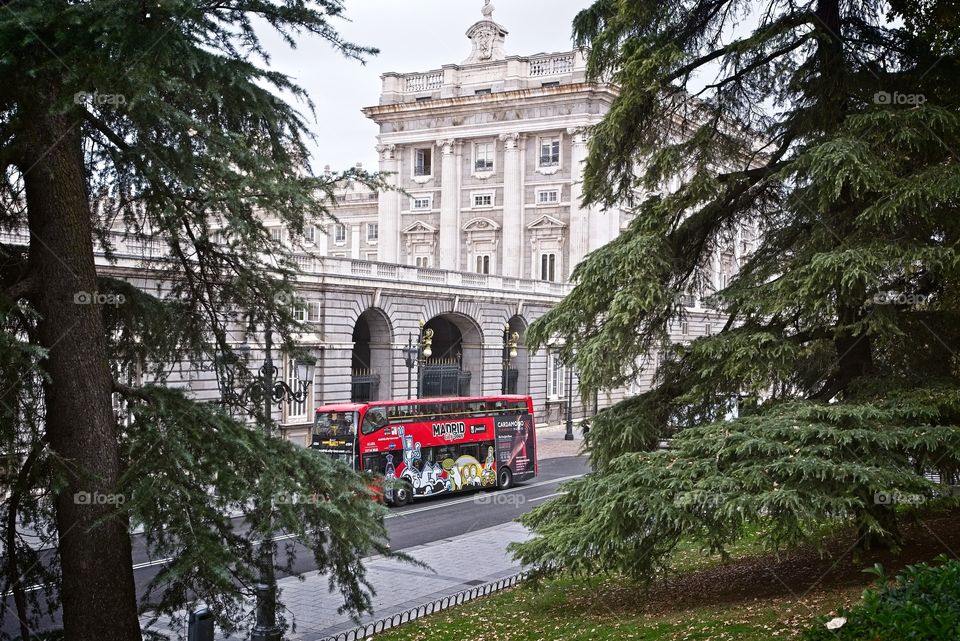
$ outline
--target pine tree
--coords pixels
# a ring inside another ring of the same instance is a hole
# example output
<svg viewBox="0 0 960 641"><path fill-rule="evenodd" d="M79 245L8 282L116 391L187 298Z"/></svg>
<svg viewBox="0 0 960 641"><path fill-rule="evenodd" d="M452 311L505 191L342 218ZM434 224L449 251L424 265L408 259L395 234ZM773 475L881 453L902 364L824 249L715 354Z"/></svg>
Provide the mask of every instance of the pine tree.
<svg viewBox="0 0 960 641"><path fill-rule="evenodd" d="M620 85L621 93L594 132L585 171L585 201L602 206L628 205L634 214L626 232L575 268L573 293L529 330L534 346L562 336L566 360L576 362L584 391L620 385L637 376L652 351L662 354L653 389L598 414L589 432L588 447L595 473L568 486L570 492L523 518L538 536L516 548L519 558L544 570L592 571L601 568L647 577L669 562L670 552L684 536L720 551L762 514L768 543L777 547L805 539L825 520L857 525L860 545L898 545L900 533L888 497L927 500L938 493L919 473L934 469L955 480L960 464L960 387L957 382L960 167L957 62L956 17L950 2L844 2L829 0L785 4L711 0L670 2L599 0L574 19L575 38L588 49L588 74ZM680 294L701 292L727 319L721 332L684 344L670 344L670 325L687 315ZM743 259L738 275L718 292L703 277L713 253L731 248L739 229L757 227L757 249ZM677 433L669 452L651 452L665 433ZM727 420L733 405L740 405L739 419Z"/></svg>
<svg viewBox="0 0 960 641"><path fill-rule="evenodd" d="M288 78L269 69L257 30L273 28L292 46L300 35L321 37L351 60L376 52L342 40L333 25L345 11L342 0L235 0L209 3L186 0L148 2L17 0L0 3L0 163L3 167L1 228L29 231L29 251L0 247L0 360L3 472L4 591L13 590L22 635L29 635L31 620L61 600L65 636L72 641L141 639L132 568L130 527L143 525L155 553L175 558L155 583L147 608L173 614L197 598L213 603L223 628L237 626L240 603L250 595L259 557L253 542L280 528L295 534L313 551L319 570L330 572L351 610L369 607L369 591L359 559L369 553L388 553L381 515L362 479L299 449L267 439L227 411L199 403L162 384L174 366L215 368L219 376L243 364L226 339L242 313L258 327L268 322L290 350L295 326L291 304L296 267L288 251L263 227L261 212L268 212L296 235L328 212L336 182L347 177L378 186L379 180L361 172L315 177L308 164L306 120L284 94L312 108L307 95ZM159 294L97 276L93 242L109 247L109 230L124 229L132 238L163 243L170 255L152 265L169 285ZM42 564L18 526L19 522L57 545L56 565ZM252 504L250 535L234 531L226 512ZM133 386L123 374L138 366L148 367L150 386ZM124 400L133 421L119 425L111 403L114 393ZM88 304L93 293L125 297L117 308ZM82 505L73 497L81 492L125 500ZM50 581L51 589L24 593L23 586ZM293 558L280 554L277 566L289 569ZM272 520L264 517L271 496L276 507ZM314 498L276 503L278 495ZM218 228L225 242L213 242Z"/></svg>

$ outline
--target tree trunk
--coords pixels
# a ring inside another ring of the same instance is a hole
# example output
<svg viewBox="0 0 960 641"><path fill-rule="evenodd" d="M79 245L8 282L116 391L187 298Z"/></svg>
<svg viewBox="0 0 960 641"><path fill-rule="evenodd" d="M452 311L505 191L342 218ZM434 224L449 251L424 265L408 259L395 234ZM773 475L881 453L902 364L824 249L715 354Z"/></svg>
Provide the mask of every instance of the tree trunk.
<svg viewBox="0 0 960 641"><path fill-rule="evenodd" d="M61 589L64 631L67 641L132 641L141 639L132 566L131 543L126 515L116 511L125 498L116 495L119 472L119 448L111 400L112 383L101 316L95 295L96 277L91 230L91 216L81 144L80 121L77 112L53 113L60 85L40 79L31 89L34 103L24 110L19 163L24 176L31 239L29 265L38 285L32 299L42 317L37 330L41 344L48 352L44 365L50 380L45 386L47 434L52 451L62 457L67 484L55 497L62 581Z"/></svg>

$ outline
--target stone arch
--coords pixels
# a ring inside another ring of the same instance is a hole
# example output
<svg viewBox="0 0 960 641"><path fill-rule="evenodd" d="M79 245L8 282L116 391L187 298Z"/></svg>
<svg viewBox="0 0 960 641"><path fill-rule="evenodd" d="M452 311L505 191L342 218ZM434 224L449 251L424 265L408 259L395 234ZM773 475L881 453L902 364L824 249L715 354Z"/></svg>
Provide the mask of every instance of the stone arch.
<svg viewBox="0 0 960 641"><path fill-rule="evenodd" d="M353 346L351 364L351 400L358 402L389 399L392 393L394 348L394 334L392 324L384 311L373 306L363 311L356 320L352 336Z"/></svg>
<svg viewBox="0 0 960 641"><path fill-rule="evenodd" d="M480 394L482 389L483 347L483 336L479 324L472 318L464 314L452 312L444 312L433 317L424 325L424 330L433 330L432 355L427 361L423 374L423 396L458 395Z"/></svg>
<svg viewBox="0 0 960 641"><path fill-rule="evenodd" d="M529 354L526 345L526 332L529 324L522 315L517 314L511 317L505 324L505 335L503 359L504 373L503 387L507 393L524 394L529 394L530 366ZM516 349L517 357L509 357L510 339L514 333L518 334ZM509 360L509 367L505 366Z"/></svg>

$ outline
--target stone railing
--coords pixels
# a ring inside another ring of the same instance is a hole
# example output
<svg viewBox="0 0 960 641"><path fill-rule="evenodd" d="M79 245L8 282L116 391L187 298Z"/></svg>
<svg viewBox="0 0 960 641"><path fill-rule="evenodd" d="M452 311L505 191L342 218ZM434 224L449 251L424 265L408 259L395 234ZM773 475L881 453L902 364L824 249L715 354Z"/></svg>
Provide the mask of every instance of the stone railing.
<svg viewBox="0 0 960 641"><path fill-rule="evenodd" d="M418 92L434 90L442 87L443 83L443 71L435 71L405 77L405 88L407 92Z"/></svg>
<svg viewBox="0 0 960 641"><path fill-rule="evenodd" d="M389 263L317 256L310 258L314 263L307 268L300 264L306 275L343 276L371 279L388 280L394 282L516 292L562 297L569 293L571 286L565 283L513 278L491 275L426 268Z"/></svg>
<svg viewBox="0 0 960 641"><path fill-rule="evenodd" d="M295 252L294 261L306 279L329 277L340 277L388 281L393 282L515 292L561 297L569 293L571 286L563 283L511 278L501 276L452 271L344 258L327 257ZM112 233L107 237L114 256L117 260L140 261L139 265L146 268L162 265L161 261L169 256L168 248L162 239L139 240L120 233ZM29 234L15 232L0 232L0 243L14 245L29 245ZM99 264L106 264L103 248L98 241L95 245Z"/></svg>
<svg viewBox="0 0 960 641"><path fill-rule="evenodd" d="M575 65L575 53L568 54L531 58L529 62L529 73L530 77L550 76L570 73L574 71Z"/></svg>

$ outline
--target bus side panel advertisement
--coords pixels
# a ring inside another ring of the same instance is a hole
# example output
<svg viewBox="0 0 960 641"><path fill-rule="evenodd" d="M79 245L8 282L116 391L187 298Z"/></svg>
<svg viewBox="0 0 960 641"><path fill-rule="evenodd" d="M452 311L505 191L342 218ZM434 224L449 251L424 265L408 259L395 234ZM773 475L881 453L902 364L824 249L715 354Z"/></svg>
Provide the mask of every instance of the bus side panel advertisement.
<svg viewBox="0 0 960 641"><path fill-rule="evenodd" d="M493 416L496 447L496 458L498 466L505 465L509 467L515 481L523 481L532 478L536 475L535 465L536 455L534 449L535 438L532 415L528 413L514 414Z"/></svg>

